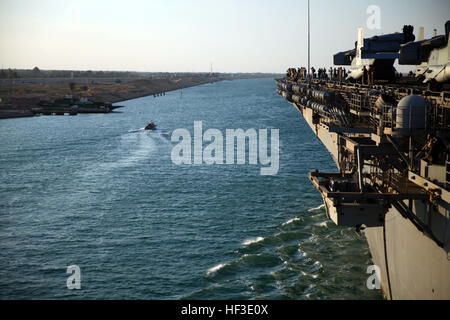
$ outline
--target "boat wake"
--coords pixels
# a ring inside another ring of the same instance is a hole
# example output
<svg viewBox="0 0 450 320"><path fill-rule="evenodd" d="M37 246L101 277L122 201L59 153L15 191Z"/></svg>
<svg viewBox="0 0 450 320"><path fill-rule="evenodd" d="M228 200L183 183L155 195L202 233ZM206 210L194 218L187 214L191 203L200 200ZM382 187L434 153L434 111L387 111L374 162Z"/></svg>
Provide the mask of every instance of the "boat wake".
<svg viewBox="0 0 450 320"><path fill-rule="evenodd" d="M163 144L168 144L167 140L157 135L149 135L144 130L131 134L128 133L116 138L119 139L113 142L116 146L113 150L104 152L103 158L99 161L91 163L83 172L83 176L91 180L98 177L106 175L113 170L136 166L138 164L151 158L152 155L156 153L159 146Z"/></svg>
<svg viewBox="0 0 450 320"><path fill-rule="evenodd" d="M262 237L258 237L256 238L248 239L243 242L242 245L245 246L249 246L249 245L257 243L262 241L265 239Z"/></svg>
<svg viewBox="0 0 450 320"><path fill-rule="evenodd" d="M152 153L157 150L157 144L154 138L145 133L147 132L143 131L131 136L129 135L122 136L122 139L117 152L121 155L125 154L125 158L123 156L116 161L111 163L106 163L107 167L109 166L112 168L133 166L138 163L149 158Z"/></svg>
<svg viewBox="0 0 450 320"><path fill-rule="evenodd" d="M207 276L211 275L215 273L227 265L228 264L219 264L207 270L206 273Z"/></svg>
<svg viewBox="0 0 450 320"><path fill-rule="evenodd" d="M128 131L128 133L136 133L145 131L145 128L139 128L141 129L137 129L135 130L133 129Z"/></svg>
<svg viewBox="0 0 450 320"><path fill-rule="evenodd" d="M294 218L293 218L282 224L282 226L287 226L295 222L299 221L303 221L303 219L298 217Z"/></svg>
<svg viewBox="0 0 450 320"><path fill-rule="evenodd" d="M336 255L334 251L328 249L335 240L345 238L341 248L350 248L344 250L353 250L351 245L355 242L354 233L337 229L323 214L324 204L313 208L304 208L302 212L305 216L294 217L279 225L273 234L262 237L244 238L240 248L236 248L236 256L227 262L220 261L202 273L209 285L202 289L191 293L183 297L187 299L204 299L212 295L220 295L227 291L230 285L238 286L260 297L277 299L285 296L283 292L289 292L294 289L299 290L297 294L304 299L327 297L321 290L331 280L323 278L326 265L339 266L345 265L345 260L336 261ZM340 276L330 282L337 283L347 276Z"/></svg>
<svg viewBox="0 0 450 320"><path fill-rule="evenodd" d="M326 206L323 204L319 206L318 207L309 209L308 212L312 212L320 210Z"/></svg>
<svg viewBox="0 0 450 320"><path fill-rule="evenodd" d="M158 135L166 138L170 138L171 135L169 131L167 130L156 128L158 129L150 130L146 130L145 128L142 128L138 129L132 129L128 131L128 134L137 133L147 132L150 133L154 133L158 134Z"/></svg>

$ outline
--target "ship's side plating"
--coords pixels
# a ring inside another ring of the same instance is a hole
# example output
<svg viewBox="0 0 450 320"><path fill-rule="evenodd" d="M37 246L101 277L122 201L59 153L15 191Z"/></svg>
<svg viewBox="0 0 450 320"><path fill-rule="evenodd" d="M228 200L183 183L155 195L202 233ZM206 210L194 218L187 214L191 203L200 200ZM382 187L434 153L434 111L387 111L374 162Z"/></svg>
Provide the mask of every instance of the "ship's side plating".
<svg viewBox="0 0 450 320"><path fill-rule="evenodd" d="M338 173L311 172L311 180L323 197L329 218L339 225L364 230L374 262L381 270L381 282L383 291L387 299L450 299L450 219L449 212L450 195L449 191L450 167L447 157L442 164L425 160L423 146L427 143L426 134L432 131L444 139L448 139L448 123L450 100L448 93L434 93L409 90L401 87L362 86L329 81L295 82L280 78L277 92L298 109L312 130L328 150L339 169Z"/></svg>

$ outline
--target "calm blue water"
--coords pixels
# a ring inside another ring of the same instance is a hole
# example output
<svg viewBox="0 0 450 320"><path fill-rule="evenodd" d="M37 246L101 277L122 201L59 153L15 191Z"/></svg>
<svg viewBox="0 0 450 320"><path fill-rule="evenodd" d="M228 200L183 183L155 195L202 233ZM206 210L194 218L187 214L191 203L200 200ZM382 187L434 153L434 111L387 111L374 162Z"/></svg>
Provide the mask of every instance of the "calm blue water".
<svg viewBox="0 0 450 320"><path fill-rule="evenodd" d="M380 299L382 294L365 289L367 266L371 264L369 251L364 238L358 236L351 230L336 227L326 218L321 199L307 178L307 173L317 168L324 171L336 169L325 148L319 143L298 112L275 93L275 82L270 79L219 82L183 90L183 97L175 91L159 98L147 97L124 102L120 113L101 115L58 116L0 120L0 299L314 299ZM156 133L128 131L143 128L150 119L166 129L186 128L192 132L194 120L203 120L203 130L210 128L224 129L280 128L280 170L277 176L260 176L260 165L175 166L169 158L173 145L168 138ZM66 268L77 264L81 269L81 290L68 290Z"/></svg>

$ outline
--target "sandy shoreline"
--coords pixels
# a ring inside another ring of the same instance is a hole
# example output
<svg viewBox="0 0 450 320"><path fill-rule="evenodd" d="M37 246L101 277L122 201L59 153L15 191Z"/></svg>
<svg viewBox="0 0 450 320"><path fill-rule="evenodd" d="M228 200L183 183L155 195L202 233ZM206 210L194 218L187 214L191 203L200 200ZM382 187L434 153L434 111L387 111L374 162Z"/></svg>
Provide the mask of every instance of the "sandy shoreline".
<svg viewBox="0 0 450 320"><path fill-rule="evenodd" d="M234 77L219 75L208 75L192 74L194 75L155 79L131 80L123 79L113 80L109 83L98 83L94 80L84 83L78 83L74 82L71 86L68 82L34 83L28 84L2 85L0 88L0 119L20 117L27 117L35 115L32 110L40 101L53 101L61 98L67 95L72 95L76 98L87 98L92 101L115 103L143 97L191 87L225 80L242 79L247 77L243 76L238 78Z"/></svg>

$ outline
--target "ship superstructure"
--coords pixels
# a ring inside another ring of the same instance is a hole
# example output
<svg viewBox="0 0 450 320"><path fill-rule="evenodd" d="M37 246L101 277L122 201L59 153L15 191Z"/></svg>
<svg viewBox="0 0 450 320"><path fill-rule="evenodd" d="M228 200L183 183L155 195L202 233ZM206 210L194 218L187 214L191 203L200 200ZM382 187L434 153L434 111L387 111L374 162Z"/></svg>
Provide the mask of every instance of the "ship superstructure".
<svg viewBox="0 0 450 320"><path fill-rule="evenodd" d="M339 226L356 228L357 232L364 232L370 248L374 264L380 268L382 289L387 299L450 299L450 158L447 147L450 137L450 91L430 92L425 86L405 82L366 85L325 79L293 79L287 78L277 80L278 93L297 108L317 137L329 151L339 170L333 173L316 171L310 173L310 180L323 197L327 216Z"/></svg>

